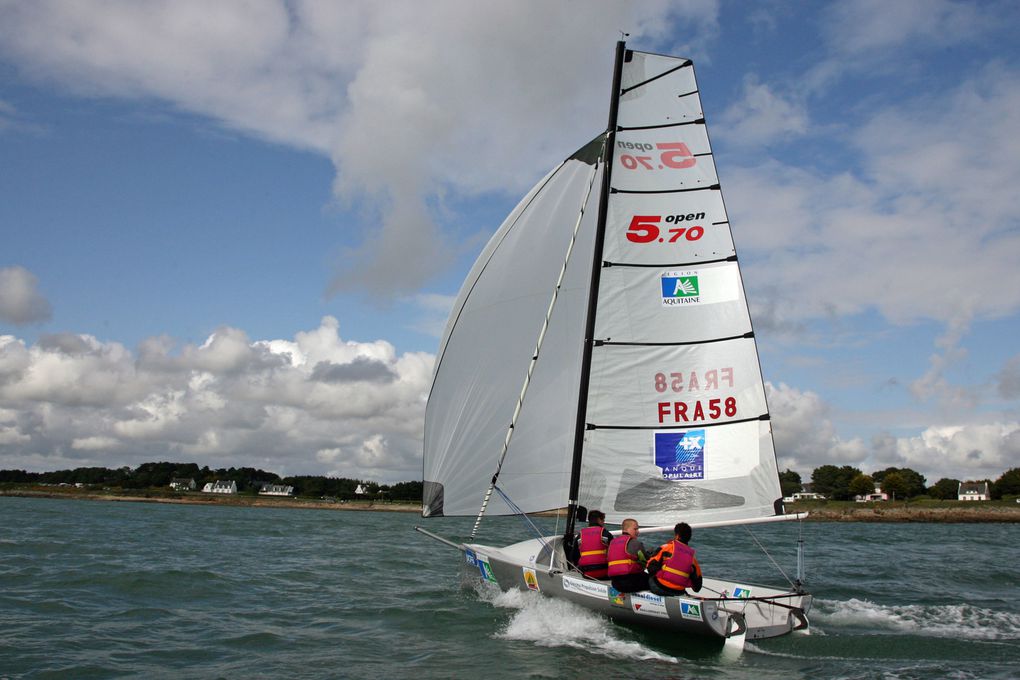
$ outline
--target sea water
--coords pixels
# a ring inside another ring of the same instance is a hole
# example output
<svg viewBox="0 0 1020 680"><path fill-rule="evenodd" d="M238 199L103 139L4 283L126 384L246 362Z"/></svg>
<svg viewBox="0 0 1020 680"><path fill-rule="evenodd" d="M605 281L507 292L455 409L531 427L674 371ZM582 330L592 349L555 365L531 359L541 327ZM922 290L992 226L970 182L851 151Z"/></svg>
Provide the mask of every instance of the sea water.
<svg viewBox="0 0 1020 680"><path fill-rule="evenodd" d="M806 678L1020 678L1020 524L916 524L794 523L696 531L692 542L707 575L780 585L795 577L797 539L806 541L807 586L815 594L811 634L748 642L739 654L711 642L619 625L575 605L529 592L504 592L480 582L457 551L412 530L424 521L415 514L84 501L0 497L0 678L523 678L709 678L731 680ZM478 541L497 544L529 537L527 527L510 517L484 521ZM427 529L460 541L466 537L471 519L424 520ZM556 532L556 519L539 521L542 531ZM649 546L664 537L645 536Z"/></svg>

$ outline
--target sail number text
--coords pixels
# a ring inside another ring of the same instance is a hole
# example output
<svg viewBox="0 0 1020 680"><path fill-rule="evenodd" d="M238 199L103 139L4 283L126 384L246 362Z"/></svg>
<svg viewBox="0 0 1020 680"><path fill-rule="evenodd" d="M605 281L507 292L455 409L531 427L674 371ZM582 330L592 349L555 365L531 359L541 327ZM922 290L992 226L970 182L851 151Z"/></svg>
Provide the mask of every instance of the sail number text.
<svg viewBox="0 0 1020 680"><path fill-rule="evenodd" d="M719 419L724 415L729 419L737 414L737 405L734 397L687 401L665 401L657 403L658 419L659 424L672 423L683 423ZM670 391L676 393L719 389L720 386L732 388L734 384L733 367L722 367L702 371L660 372L654 375L654 389L659 393Z"/></svg>
<svg viewBox="0 0 1020 680"><path fill-rule="evenodd" d="M716 420L724 415L731 418L737 414L736 400L733 396L724 399L715 398L704 401L698 400L691 403L678 401L674 402L661 402L657 403L658 411L658 423L663 424L668 422L679 423L695 422L706 420L706 412L709 420Z"/></svg>
<svg viewBox="0 0 1020 680"><path fill-rule="evenodd" d="M653 144L649 143L637 142L617 141L618 148L629 151L644 152L660 151L657 161L653 155L623 154L619 155L620 163L625 169L632 170L642 169L649 170L670 168L675 169L684 169L693 167L696 163L696 159L684 142L666 142Z"/></svg>
<svg viewBox="0 0 1020 680"><path fill-rule="evenodd" d="M634 215L626 233L627 240L636 243L665 242L665 237L660 235L661 231L659 225L664 217L660 215ZM690 226L679 226L668 228L668 233L673 235L669 238L668 243L675 243L682 237L689 241L698 241L704 234L704 228L698 224ZM673 215L665 215L665 223L676 224L687 221L705 219L705 212Z"/></svg>

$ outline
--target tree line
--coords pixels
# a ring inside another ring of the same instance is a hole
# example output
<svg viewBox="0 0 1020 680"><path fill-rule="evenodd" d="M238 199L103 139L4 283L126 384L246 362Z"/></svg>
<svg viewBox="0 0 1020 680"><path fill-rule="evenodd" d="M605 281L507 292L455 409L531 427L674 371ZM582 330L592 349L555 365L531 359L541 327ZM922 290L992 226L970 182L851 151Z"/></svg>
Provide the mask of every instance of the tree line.
<svg viewBox="0 0 1020 680"><path fill-rule="evenodd" d="M961 481L953 478L942 478L928 487L925 477L913 469L892 467L866 474L856 467L848 466L822 465L811 473L811 488L813 492L822 494L833 500L853 500L857 495L864 496L874 492L876 485L893 499L910 499L924 496L937 499L956 499ZM1020 468L1010 468L997 479L967 480L979 483L988 482L992 499L1020 495ZM804 489L800 474L788 469L780 474L783 495L787 497Z"/></svg>
<svg viewBox="0 0 1020 680"><path fill-rule="evenodd" d="M307 475L283 477L271 472L249 467L213 469L191 463L151 462L141 464L136 468L124 467L113 469L98 467L87 467L47 472L27 472L23 470L0 470L0 483L41 484L79 484L124 489L147 489L168 487L173 479L194 479L199 490L207 483L219 480L233 480L237 485L239 493L257 493L264 484L277 484L293 486L296 495L315 498L328 497L345 500L365 497L405 501L422 501L422 481L412 481L386 485L366 480ZM364 493L360 496L355 493L360 484Z"/></svg>

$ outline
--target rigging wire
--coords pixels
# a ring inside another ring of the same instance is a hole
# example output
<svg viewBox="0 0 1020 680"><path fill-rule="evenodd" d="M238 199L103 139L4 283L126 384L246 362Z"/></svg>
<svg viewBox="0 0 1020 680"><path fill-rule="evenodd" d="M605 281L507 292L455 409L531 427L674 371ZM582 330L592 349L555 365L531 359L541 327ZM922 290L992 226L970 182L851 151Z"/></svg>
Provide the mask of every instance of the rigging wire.
<svg viewBox="0 0 1020 680"><path fill-rule="evenodd" d="M789 577L764 546L757 538L750 529L748 525L742 525L754 542L772 563L780 573L787 581L794 590L798 586Z"/></svg>
<svg viewBox="0 0 1020 680"><path fill-rule="evenodd" d="M493 486L494 489L515 514L521 517L534 533L540 544L543 548L547 548L547 544L541 532L528 515L514 502L506 495L504 491L497 486Z"/></svg>
<svg viewBox="0 0 1020 680"><path fill-rule="evenodd" d="M567 249L534 351L506 434L498 460L496 470L483 499L482 504L468 540L474 539L490 499L505 460L516 422L520 413L551 319L578 234L600 164L597 160L593 167L587 188ZM603 150L599 157L603 154L607 138L603 138Z"/></svg>

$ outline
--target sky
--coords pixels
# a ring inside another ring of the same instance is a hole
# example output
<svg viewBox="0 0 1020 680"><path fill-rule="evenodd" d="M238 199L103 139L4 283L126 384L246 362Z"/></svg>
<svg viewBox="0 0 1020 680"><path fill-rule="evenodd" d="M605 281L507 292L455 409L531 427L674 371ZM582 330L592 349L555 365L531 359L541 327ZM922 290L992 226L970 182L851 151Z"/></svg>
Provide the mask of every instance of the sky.
<svg viewBox="0 0 1020 680"><path fill-rule="evenodd" d="M1020 51L1020 5L1006 1L675 2L313 1L0 0L0 469L50 470L167 460L219 467L252 466L286 475L319 474L391 482L420 479L424 406L444 319L476 255L520 197L552 167L605 128L615 41L626 31L630 48L693 58L759 346L780 466L809 476L819 464L852 465L867 473L891 466L913 468L929 478L992 479L1020 463Z"/></svg>

